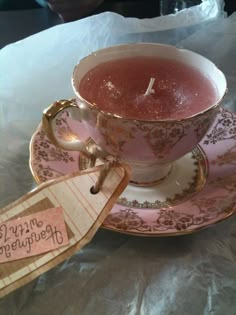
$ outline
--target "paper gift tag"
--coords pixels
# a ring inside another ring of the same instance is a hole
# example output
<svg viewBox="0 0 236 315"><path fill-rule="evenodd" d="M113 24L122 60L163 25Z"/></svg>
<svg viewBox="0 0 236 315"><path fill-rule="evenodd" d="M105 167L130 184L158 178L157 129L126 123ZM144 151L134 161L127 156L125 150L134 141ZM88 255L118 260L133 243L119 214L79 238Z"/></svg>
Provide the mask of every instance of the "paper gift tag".
<svg viewBox="0 0 236 315"><path fill-rule="evenodd" d="M61 262L77 251L90 241L103 222L116 200L128 184L129 180L129 175L127 170L121 166L112 167L101 189L97 194L91 194L90 189L97 180L103 166L98 166L88 170L67 175L41 185L11 204L4 208L0 209L0 297L1 297L24 285Z"/></svg>

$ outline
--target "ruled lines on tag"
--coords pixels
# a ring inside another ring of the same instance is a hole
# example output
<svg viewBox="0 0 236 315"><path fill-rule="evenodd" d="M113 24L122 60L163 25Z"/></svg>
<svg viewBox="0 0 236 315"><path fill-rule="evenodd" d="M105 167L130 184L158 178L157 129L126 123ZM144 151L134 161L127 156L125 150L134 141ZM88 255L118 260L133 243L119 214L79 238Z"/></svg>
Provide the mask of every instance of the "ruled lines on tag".
<svg viewBox="0 0 236 315"><path fill-rule="evenodd" d="M98 194L91 194L90 189L96 181L99 175L102 165L92 169L64 176L49 182L41 185L33 191L25 195L8 206L0 210L0 225L4 222L40 212L47 209L61 207L63 210L63 214L68 237L68 245L58 248L46 253L13 261L0 264L0 297L4 295L32 280L39 275L60 263L88 243L101 225L115 202L119 196L128 184L129 180L129 175L126 169L120 166L112 168L101 190Z"/></svg>

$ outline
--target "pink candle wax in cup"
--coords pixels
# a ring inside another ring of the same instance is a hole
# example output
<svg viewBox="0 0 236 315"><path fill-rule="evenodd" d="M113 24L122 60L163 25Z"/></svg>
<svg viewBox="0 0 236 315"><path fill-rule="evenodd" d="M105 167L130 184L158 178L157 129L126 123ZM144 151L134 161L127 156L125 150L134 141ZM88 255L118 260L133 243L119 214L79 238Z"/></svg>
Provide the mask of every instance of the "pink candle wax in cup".
<svg viewBox="0 0 236 315"><path fill-rule="evenodd" d="M97 107L101 110L124 118L144 120L178 120L195 115L211 106L216 101L218 96L217 89L209 79L196 68L178 61L159 57L149 56L137 56L118 59L100 63L85 74L80 83L78 88L81 96L89 102Z"/></svg>

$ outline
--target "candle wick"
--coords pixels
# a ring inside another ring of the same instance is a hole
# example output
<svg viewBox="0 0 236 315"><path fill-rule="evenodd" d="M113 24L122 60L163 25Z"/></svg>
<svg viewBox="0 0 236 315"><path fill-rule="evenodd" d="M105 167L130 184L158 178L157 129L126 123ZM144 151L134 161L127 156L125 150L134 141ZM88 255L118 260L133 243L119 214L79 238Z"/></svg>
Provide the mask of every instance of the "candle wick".
<svg viewBox="0 0 236 315"><path fill-rule="evenodd" d="M151 94L156 92L154 91L156 90L152 89L152 88L154 84L155 80L155 78L150 78L149 84L146 91L144 95L146 96Z"/></svg>

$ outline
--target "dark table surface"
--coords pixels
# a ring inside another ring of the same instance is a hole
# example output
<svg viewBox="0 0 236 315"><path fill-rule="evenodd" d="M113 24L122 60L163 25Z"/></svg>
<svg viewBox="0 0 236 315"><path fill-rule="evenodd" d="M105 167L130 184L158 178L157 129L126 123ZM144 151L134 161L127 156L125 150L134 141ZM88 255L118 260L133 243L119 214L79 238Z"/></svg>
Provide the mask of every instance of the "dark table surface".
<svg viewBox="0 0 236 315"><path fill-rule="evenodd" d="M59 16L48 8L35 8L33 9L0 11L0 49L6 45L19 40L56 25L63 23ZM151 18L160 15L160 6L158 0L131 0L125 1L115 0L113 1L106 1L98 8L90 13L90 15L97 14L107 11L112 11L127 17L130 16L141 18Z"/></svg>
<svg viewBox="0 0 236 315"><path fill-rule="evenodd" d="M62 23L58 15L47 8L38 8L36 9L25 10L7 11L0 11L0 48L2 48L6 45L22 39L29 36L58 24Z"/></svg>
<svg viewBox="0 0 236 315"><path fill-rule="evenodd" d="M18 10L0 11L0 49L7 45L56 25L63 23L59 16L48 8L34 8L36 9ZM135 16L140 18L158 16L160 13L160 6L158 0L153 6L154 0L149 0L148 2L138 1L135 7L132 0L127 2L118 1L104 2L104 4L94 12L90 14L95 14L104 11L113 11L126 16ZM236 1L225 0L225 10L229 15L236 11Z"/></svg>

